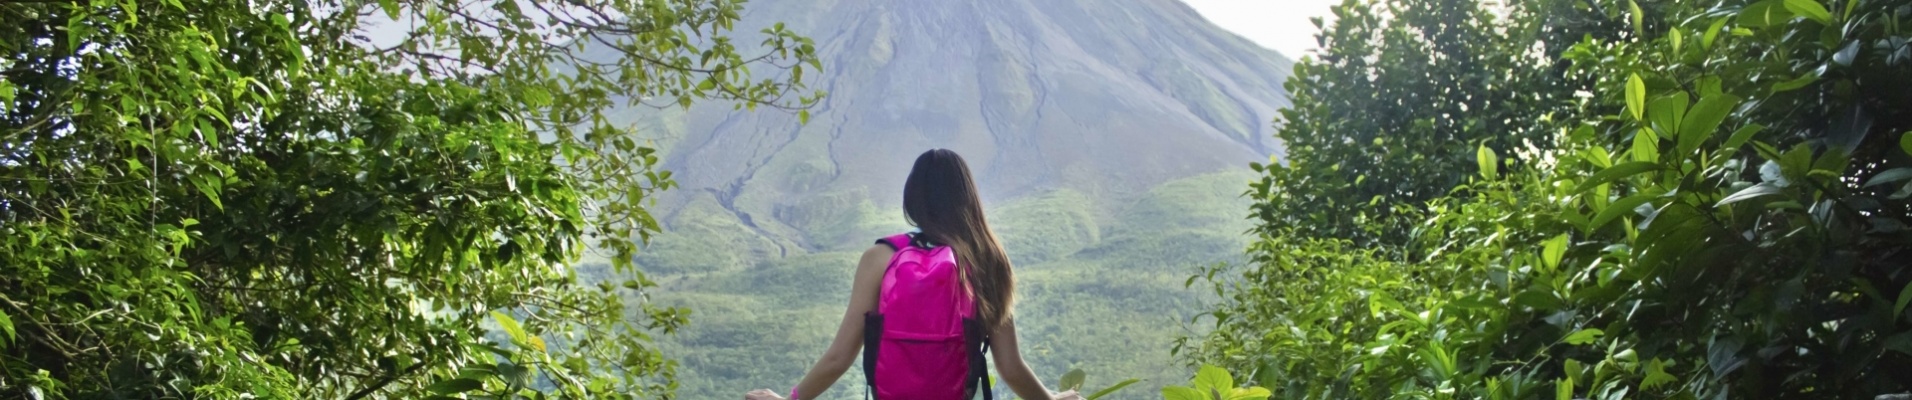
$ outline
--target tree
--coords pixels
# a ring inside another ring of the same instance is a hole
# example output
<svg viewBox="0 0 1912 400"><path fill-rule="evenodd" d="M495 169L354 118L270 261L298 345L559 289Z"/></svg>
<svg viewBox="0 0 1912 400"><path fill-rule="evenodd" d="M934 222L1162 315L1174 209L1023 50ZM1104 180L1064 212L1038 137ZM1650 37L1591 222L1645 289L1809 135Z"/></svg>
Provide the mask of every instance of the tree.
<svg viewBox="0 0 1912 400"><path fill-rule="evenodd" d="M728 37L742 0L675 1L215 1L170 0L153 2L0 2L0 144L0 351L0 397L406 398L479 391L501 396L536 391L570 397L669 397L672 363L648 344L652 334L672 332L688 313L641 301L651 283L628 264L635 246L658 227L644 208L652 194L673 184L637 131L607 123L604 112L621 103L679 106L706 99L801 110L821 94L803 93L802 72L819 66L809 40L775 26L747 53ZM582 283L567 266L589 248L607 252L623 282ZM400 38L370 38L373 21L403 28ZM587 42L617 50L612 58L583 54ZM750 66L771 67L770 79L752 75Z"/></svg>
<svg viewBox="0 0 1912 400"><path fill-rule="evenodd" d="M1282 111L1276 135L1287 147L1280 163L1255 167L1266 175L1252 192L1263 200L1255 211L1263 226L1294 231L1301 235L1347 238L1363 245L1398 244L1415 217L1387 205L1417 203L1441 196L1465 178L1476 161L1473 149L1484 143L1502 151L1531 144L1548 145L1547 110L1568 107L1574 87L1552 60L1570 44L1542 39L1600 34L1588 12L1554 0L1517 2L1501 7L1468 0L1422 0L1400 1L1349 0L1332 9L1337 22L1321 26L1318 53L1297 63L1288 85L1294 106ZM1382 222L1373 229L1364 228L1367 222Z"/></svg>
<svg viewBox="0 0 1912 400"><path fill-rule="evenodd" d="M1472 177L1425 202L1382 204L1419 217L1408 225L1369 221L1362 228L1406 238L1377 246L1353 238L1273 228L1249 249L1255 263L1239 271L1213 270L1212 287L1226 300L1211 314L1218 326L1194 354L1243 372L1281 398L1425 397L1430 398L1864 398L1912 392L1912 315L1912 203L1912 95L1902 74L1912 60L1912 34L1899 27L1912 5L1904 1L1729 0L1697 2L1587 1L1584 11L1610 19L1609 31L1558 44L1565 79L1586 99L1569 107L1512 111L1553 117L1547 145L1502 152L1484 145L1465 152L1481 160Z"/></svg>

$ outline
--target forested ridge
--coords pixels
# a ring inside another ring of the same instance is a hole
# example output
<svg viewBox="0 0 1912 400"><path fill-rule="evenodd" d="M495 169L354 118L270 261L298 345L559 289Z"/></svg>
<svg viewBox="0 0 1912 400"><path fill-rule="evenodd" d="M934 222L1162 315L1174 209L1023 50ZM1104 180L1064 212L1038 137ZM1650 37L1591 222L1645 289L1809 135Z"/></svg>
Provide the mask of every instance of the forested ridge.
<svg viewBox="0 0 1912 400"><path fill-rule="evenodd" d="M1089 370L1089 390L1135 376L1151 380L1111 396L1187 399L1487 398L1492 399L1870 399L1912 395L1912 64L1912 0L1346 0L1320 28L1320 49L1296 63L1286 86L1292 105L1272 124L1286 153L1242 171L1178 180L1115 204L1061 189L991 208L1024 280L1030 341L1041 374L1065 387L1083 386L1081 374L1057 379L1063 367ZM829 250L773 260L691 251L754 241L735 215L690 203L678 216L708 216L663 231L650 201L675 185L646 136L605 111L633 105L680 109L704 100L807 117L819 95L800 78L823 66L810 39L780 27L733 34L743 3L730 0L445 3L429 0L0 2L0 396L9 398L700 398L744 392L732 375L779 375L752 386L786 385L824 343L826 330L747 324L751 313L785 312L828 319L840 311L850 256ZM761 339L756 330L787 332L780 353L699 351ZM395 44L366 38L371 20L411 27ZM1159 322L1186 305L1209 308L1180 326ZM763 290L745 299L714 294L743 284ZM1085 337L1085 326L1116 326L1119 335ZM822 298L791 285L839 288ZM860 383L848 377L836 393L851 397ZM581 54L585 40L616 52Z"/></svg>

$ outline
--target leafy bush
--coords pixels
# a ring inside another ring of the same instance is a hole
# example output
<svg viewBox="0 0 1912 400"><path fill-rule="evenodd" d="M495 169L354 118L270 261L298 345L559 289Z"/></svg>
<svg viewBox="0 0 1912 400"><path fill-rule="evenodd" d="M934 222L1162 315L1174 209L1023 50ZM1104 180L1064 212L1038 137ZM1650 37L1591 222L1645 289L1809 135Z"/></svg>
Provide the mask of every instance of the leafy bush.
<svg viewBox="0 0 1912 400"><path fill-rule="evenodd" d="M635 246L658 229L645 205L673 182L635 133L606 122L604 111L631 98L681 103L710 98L789 108L811 103L796 79L760 80L740 71L759 60L781 60L794 77L817 63L809 40L777 28L763 32L765 59L737 53L726 32L739 15L740 0L649 2L612 0L488 2L485 11L455 1L0 1L0 165L0 398L414 398L453 394L620 398L670 394L672 370L649 339L683 324L681 310L654 306L639 297L653 284L628 264ZM588 286L566 267L588 246L610 252L611 280ZM366 25L408 16L396 43L372 43ZM561 40L609 41L614 57L584 56Z"/></svg>
<svg viewBox="0 0 1912 400"><path fill-rule="evenodd" d="M1291 177L1338 176L1329 165L1298 163L1264 167L1267 176L1252 189L1260 224L1246 269L1210 269L1205 276L1224 302L1211 313L1217 328L1200 343L1182 349L1196 358L1232 368L1285 398L1863 398L1912 391L1912 316L1912 230L1912 182L1912 91L1902 73L1912 66L1912 34L1898 25L1912 15L1908 1L1786 1L1638 2L1584 1L1580 11L1612 22L1586 25L1611 30L1544 45L1560 49L1555 78L1584 92L1579 101L1519 108L1517 117L1550 124L1547 137L1509 152L1479 145L1459 157L1473 156L1476 168L1409 160L1391 161L1473 175L1425 202L1378 200L1375 204L1415 223L1356 219L1356 230L1327 231L1293 224L1320 210L1281 191L1306 183ZM1296 149L1295 158L1322 159L1350 151L1348 142ZM1521 12L1548 9L1549 1L1510 4L1509 19L1546 18ZM1295 112L1332 127L1337 115L1303 109ZM1460 112L1461 124L1498 115ZM1316 61L1308 71L1346 68ZM1348 40L1335 30L1329 47ZM1292 84L1312 88L1305 76Z"/></svg>
<svg viewBox="0 0 1912 400"><path fill-rule="evenodd" d="M1162 389L1165 400L1261 400L1269 397L1272 393L1266 388L1250 386L1246 388L1238 387L1229 373L1219 367L1204 365L1193 378L1190 386L1167 386Z"/></svg>

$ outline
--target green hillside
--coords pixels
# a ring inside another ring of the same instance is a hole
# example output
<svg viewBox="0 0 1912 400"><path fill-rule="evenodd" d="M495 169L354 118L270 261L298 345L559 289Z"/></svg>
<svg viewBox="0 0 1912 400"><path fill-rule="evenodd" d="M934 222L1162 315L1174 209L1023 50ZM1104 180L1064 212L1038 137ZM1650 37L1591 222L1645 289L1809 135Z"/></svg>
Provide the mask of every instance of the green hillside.
<svg viewBox="0 0 1912 400"><path fill-rule="evenodd" d="M1239 261L1246 238L1245 200L1238 195L1252 174L1244 170L1173 180L1133 199L1095 199L1068 189L1028 196L990 207L991 218L1018 266L1018 326L1027 360L1050 385L1068 368L1090 370L1090 386L1106 385L1120 378L1143 378L1143 386L1116 398L1149 398L1155 387L1180 380L1185 372L1169 353L1174 338L1195 333L1183 323L1204 306L1207 297L1182 285L1197 266ZM765 254L770 242L733 218L692 205L679 218L697 223L674 227L658 237L637 262L663 284L655 299L663 305L692 308L691 324L675 336L665 338L665 353L680 361L681 398L733 398L752 388L787 386L797 380L826 347L846 304L851 276L858 254L878 236L906 229L896 211L877 210L846 195L838 197L847 208L818 208L839 214L820 215L810 234L857 242L824 251ZM829 394L833 398L860 398L862 375L854 367Z"/></svg>
<svg viewBox="0 0 1912 400"><path fill-rule="evenodd" d="M678 188L659 194L652 209L663 228L633 260L661 287L645 293L658 306L689 308L691 323L677 334L660 337L666 352L679 362L680 398L734 398L752 388L789 386L822 353L840 320L855 260L876 238L907 230L897 199L912 157L926 148L949 148L964 155L988 206L989 217L1018 268L1019 324L1029 361L1052 386L1068 368L1085 368L1094 387L1132 376L1153 387L1183 379L1184 367L1169 355L1176 338L1201 334L1182 327L1205 300L1183 284L1198 267L1243 260L1248 163L1280 151L1269 123L1288 102L1280 83L1288 77L1290 59L1220 29L1175 0L996 0L976 1L795 0L751 3L740 16L739 27L782 27L812 34L823 66L806 77L829 94L805 114L743 112L721 101L669 108L624 107L612 120L653 133L661 168L671 170ZM834 395L857 398L861 374L853 368ZM1154 390L1137 389L1124 398L1143 398Z"/></svg>

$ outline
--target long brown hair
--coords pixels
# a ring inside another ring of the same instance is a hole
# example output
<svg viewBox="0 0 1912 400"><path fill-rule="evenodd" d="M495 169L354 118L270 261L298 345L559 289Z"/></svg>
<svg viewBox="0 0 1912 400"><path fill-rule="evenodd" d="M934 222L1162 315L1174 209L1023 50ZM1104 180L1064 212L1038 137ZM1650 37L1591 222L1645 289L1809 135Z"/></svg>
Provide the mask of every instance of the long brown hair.
<svg viewBox="0 0 1912 400"><path fill-rule="evenodd" d="M906 218L930 241L952 247L962 268L963 277L976 301L976 312L981 322L992 330L1002 324L1011 313L1014 284L1010 260L988 225L977 190L966 163L955 152L945 149L934 149L919 155L904 186L903 206Z"/></svg>

